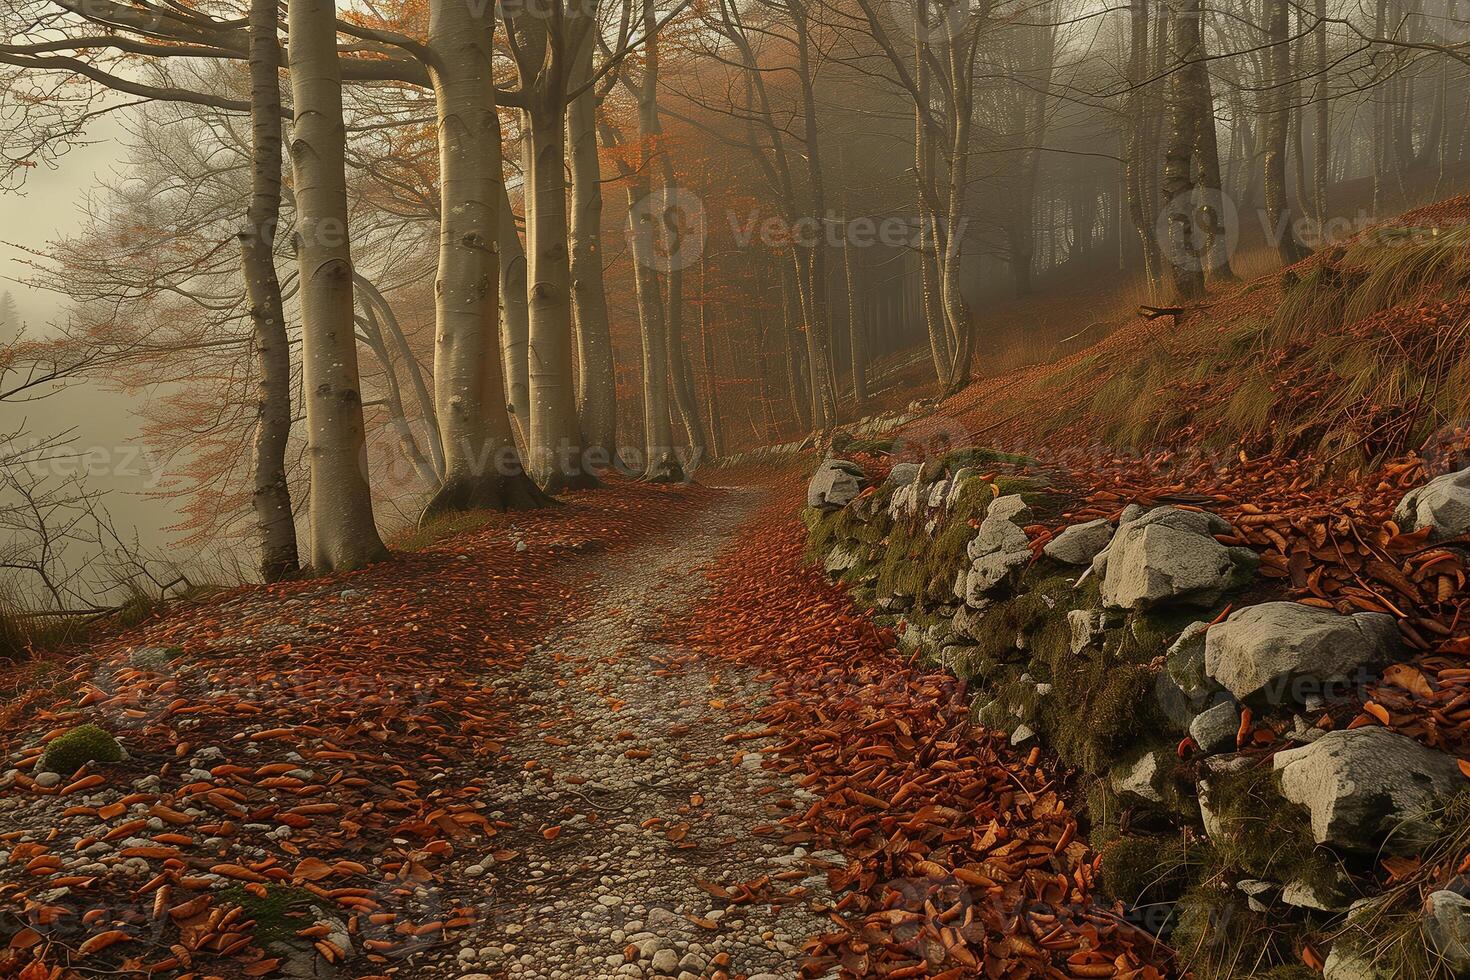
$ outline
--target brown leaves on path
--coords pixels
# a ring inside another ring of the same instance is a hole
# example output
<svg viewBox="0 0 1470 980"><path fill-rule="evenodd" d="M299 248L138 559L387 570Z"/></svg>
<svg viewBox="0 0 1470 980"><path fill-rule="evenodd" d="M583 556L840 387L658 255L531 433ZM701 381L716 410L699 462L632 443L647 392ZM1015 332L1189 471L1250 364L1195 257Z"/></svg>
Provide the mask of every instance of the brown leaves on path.
<svg viewBox="0 0 1470 980"><path fill-rule="evenodd" d="M0 977L50 977L57 964L84 963L89 971L158 976L272 975L278 958L265 948L248 908L288 899L300 944L331 964L353 959L353 975L381 974L457 937L485 915L488 891L454 872L456 856L474 855L486 864L519 858L494 840L511 826L489 818L496 801L484 797L485 776L505 761L504 745L515 733L516 689L495 681L519 668L528 649L581 608L582 555L592 550L614 552L710 499L699 487L661 488L623 482L612 489L571 495L567 507L496 516L486 527L352 574L231 591L199 605L175 609L141 627L76 654L60 674L18 685L20 697L0 712L0 769L17 768L0 843L0 912L16 914L25 927L0 955ZM132 758L118 765L88 768L50 788L35 779L44 741L88 721L116 734Z"/></svg>
<svg viewBox="0 0 1470 980"><path fill-rule="evenodd" d="M844 852L849 863L828 873L839 902L831 912L832 930L808 942L804 976L818 976L835 967L846 977L1164 977L1171 967L1169 951L1091 900L1092 854L1076 837L1077 824L1058 792L1059 775L1033 751L1028 756L969 724L964 686L948 675L923 671L896 654L894 637L854 608L844 589L829 584L803 559L804 539L795 493L777 493L710 574L716 594L693 616L700 629L689 641L709 657L728 658L763 668L772 685L772 702L757 713L778 740L766 758L816 797L809 807L782 820L778 830L787 842L821 840ZM779 485L800 490L790 478Z"/></svg>

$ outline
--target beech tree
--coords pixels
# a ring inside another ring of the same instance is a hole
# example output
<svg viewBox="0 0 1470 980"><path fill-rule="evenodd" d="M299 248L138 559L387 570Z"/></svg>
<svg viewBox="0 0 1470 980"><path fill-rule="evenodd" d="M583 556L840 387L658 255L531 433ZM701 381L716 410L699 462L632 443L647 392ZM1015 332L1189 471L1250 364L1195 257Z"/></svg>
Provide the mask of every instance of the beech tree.
<svg viewBox="0 0 1470 980"><path fill-rule="evenodd" d="M274 239L280 216L282 159L277 0L252 0L250 11L250 55L252 155L250 207L241 234L243 274L254 331L258 393L254 461L254 503L260 535L260 574L268 582L295 574L299 564L295 523L286 476L286 455L291 425L291 367L283 301L274 261Z"/></svg>

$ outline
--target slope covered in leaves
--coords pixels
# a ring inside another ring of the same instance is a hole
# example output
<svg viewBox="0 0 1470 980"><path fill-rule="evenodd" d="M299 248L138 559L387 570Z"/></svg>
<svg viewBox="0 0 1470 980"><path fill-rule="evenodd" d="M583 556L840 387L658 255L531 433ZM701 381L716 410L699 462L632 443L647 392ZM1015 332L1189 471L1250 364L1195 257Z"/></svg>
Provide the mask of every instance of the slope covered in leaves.
<svg viewBox="0 0 1470 980"><path fill-rule="evenodd" d="M757 714L777 743L764 749L770 765L790 773L818 800L787 817L772 832L814 836L844 851L850 863L828 875L838 900L830 931L808 943L804 976L821 976L835 967L846 977L1162 977L1169 969L1168 953L1092 898L1093 854L1076 836L1077 823L1062 799L1063 777L1036 751L1013 750L1002 736L971 727L964 687L949 676L908 662L895 651L895 637L856 609L843 589L828 583L804 560L805 531L793 517L801 502L791 492L777 492L710 574L716 593L695 618L700 627L690 640L702 654L759 666L773 685L771 702Z"/></svg>

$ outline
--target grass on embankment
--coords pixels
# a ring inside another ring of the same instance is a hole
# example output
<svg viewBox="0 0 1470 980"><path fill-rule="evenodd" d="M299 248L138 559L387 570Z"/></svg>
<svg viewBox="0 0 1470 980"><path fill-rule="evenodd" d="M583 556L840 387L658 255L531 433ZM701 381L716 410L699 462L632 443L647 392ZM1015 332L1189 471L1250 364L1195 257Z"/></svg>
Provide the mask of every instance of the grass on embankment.
<svg viewBox="0 0 1470 980"><path fill-rule="evenodd" d="M1125 451L1191 448L1309 456L1338 474L1367 469L1387 459L1447 441L1470 420L1470 196L1409 213L1340 245L1330 246L1289 268L1241 285L1219 287L1174 328L1168 319L1132 322L1090 348L1052 364L976 383L940 409L975 424L982 439L1024 448L1033 443L1099 446Z"/></svg>

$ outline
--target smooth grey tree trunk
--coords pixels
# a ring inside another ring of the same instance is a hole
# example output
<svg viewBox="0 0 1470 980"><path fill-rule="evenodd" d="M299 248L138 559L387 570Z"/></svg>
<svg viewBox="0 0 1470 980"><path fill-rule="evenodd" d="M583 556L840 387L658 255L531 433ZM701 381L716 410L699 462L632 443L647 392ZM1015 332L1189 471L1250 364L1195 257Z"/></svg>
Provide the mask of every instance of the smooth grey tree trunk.
<svg viewBox="0 0 1470 980"><path fill-rule="evenodd" d="M588 31L573 74L573 86L587 89L575 94L568 109L567 124L571 163L571 200L570 243L573 317L579 365L576 399L581 431L589 449L605 457L610 465L616 460L617 440L616 376L604 278L602 236L603 195L596 113L600 96L592 85L594 36Z"/></svg>
<svg viewBox="0 0 1470 980"><path fill-rule="evenodd" d="M345 171L345 128L342 104L341 71L336 44L336 14L333 0L290 0L288 53L294 113L291 148L297 215L297 249L303 329L304 385L310 471L311 566L318 574L354 569L388 556L376 529L368 477L366 447L354 325L353 274L349 242Z"/></svg>
<svg viewBox="0 0 1470 980"><path fill-rule="evenodd" d="M285 459L291 427L291 363L280 284L274 263L274 240L279 221L283 159L277 0L252 0L249 17L252 149L252 193L244 227L240 233L243 276L252 324L257 376L257 422L254 436L253 503L258 530L260 574L265 582L275 582L299 572L297 537L286 474Z"/></svg>
<svg viewBox="0 0 1470 980"><path fill-rule="evenodd" d="M1204 230L1202 254L1207 281L1223 283L1237 281L1232 266L1225 217L1217 203L1224 197L1213 94L1202 27L1202 8L1198 0L1191 0L1188 12L1189 24L1180 27L1187 32L1190 48L1186 56L1185 101L1187 114L1194 122L1193 153L1194 185L1204 194L1196 209L1196 224Z"/></svg>
<svg viewBox="0 0 1470 980"><path fill-rule="evenodd" d="M454 0L432 0L429 27L430 75L435 92L440 158L440 241L436 287L435 403L445 454L445 481L424 510L423 520L441 513L478 509L524 509L543 505L549 501L523 470L506 411L498 330L500 268L496 250L499 233L500 134L492 73L493 8Z"/></svg>
<svg viewBox="0 0 1470 980"><path fill-rule="evenodd" d="M667 351L672 402L684 431L689 454L683 465L687 476L707 450L706 442L693 383L692 373L683 344L684 280L682 262L674 262L667 272L668 285L666 302L668 333ZM661 191L666 205L663 215L663 230L665 254L680 257L684 245L677 206L677 180L670 153L666 149L661 155L663 182Z"/></svg>
<svg viewBox="0 0 1470 980"><path fill-rule="evenodd" d="M567 153L568 65L582 46L587 20L576 14L556 23L532 11L506 21L515 43L511 48L524 101L527 146L526 238L529 322L527 357L531 416L526 434L531 470L543 487L551 491L596 486L599 482L588 463L576 410L572 349L572 297L566 177Z"/></svg>
<svg viewBox="0 0 1470 980"><path fill-rule="evenodd" d="M508 408L524 427L530 420L530 404L527 350L529 339L529 312L527 302L527 259L505 183L502 179L499 183L499 211L497 219L500 297L501 350Z"/></svg>
<svg viewBox="0 0 1470 980"><path fill-rule="evenodd" d="M631 226L630 237L635 269L635 289L642 344L644 411L644 455L642 479L652 482L678 482L686 478L674 451L670 413L670 384L667 348L667 318L659 275L663 262L656 256L655 243L669 201L653 197L651 178L662 135L657 99L659 48L654 0L642 0L642 31L646 39L642 82L634 89L638 102L640 153L639 167L631 175L626 172Z"/></svg>

